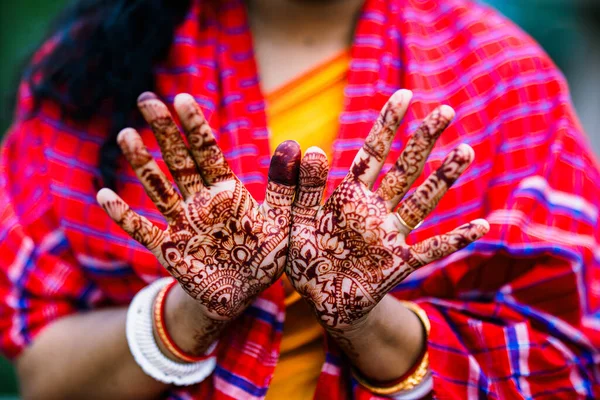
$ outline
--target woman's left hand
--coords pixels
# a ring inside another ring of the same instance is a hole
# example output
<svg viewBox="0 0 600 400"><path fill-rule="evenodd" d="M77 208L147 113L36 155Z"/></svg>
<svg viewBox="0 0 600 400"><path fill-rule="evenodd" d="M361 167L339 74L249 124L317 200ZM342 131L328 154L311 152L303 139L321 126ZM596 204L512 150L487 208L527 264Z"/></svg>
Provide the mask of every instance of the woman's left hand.
<svg viewBox="0 0 600 400"><path fill-rule="evenodd" d="M403 90L393 95L385 106L357 156L348 175L323 206L321 201L327 178L328 164L325 154L319 148L312 148L305 154L300 167L299 191L292 211L292 228L286 273L296 289L313 307L321 323L332 333L342 333L356 327L382 299L391 290L416 269L461 249L484 235L489 229L488 223L481 219L470 222L448 233L432 237L413 245L406 244L406 237L434 208L447 190L473 160L474 152L467 144L461 144L447 156L441 167L396 208L412 184L420 174L427 158L437 139L453 118L454 112L449 106L441 106L430 114L411 138L397 162L385 176L379 188L372 192L373 184L380 172L399 124L405 113L411 98L411 92Z"/></svg>

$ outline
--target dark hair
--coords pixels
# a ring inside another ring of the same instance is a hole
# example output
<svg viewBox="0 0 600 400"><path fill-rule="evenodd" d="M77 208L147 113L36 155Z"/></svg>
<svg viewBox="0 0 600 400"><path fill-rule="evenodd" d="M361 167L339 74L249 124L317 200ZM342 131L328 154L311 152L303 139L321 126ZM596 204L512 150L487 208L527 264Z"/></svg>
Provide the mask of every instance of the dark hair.
<svg viewBox="0 0 600 400"><path fill-rule="evenodd" d="M109 106L111 127L107 138L100 150L99 167L104 186L114 187L116 176L116 161L120 153L115 136L135 116L136 98L140 93L154 89L154 77L153 68L156 63L166 58L173 40L175 29L184 19L192 0L78 0L64 10L51 27L46 43L50 42L51 50L39 60L31 61L24 77L31 87L36 110L42 101L49 100L59 105L64 116L80 121L89 119L105 106Z"/></svg>

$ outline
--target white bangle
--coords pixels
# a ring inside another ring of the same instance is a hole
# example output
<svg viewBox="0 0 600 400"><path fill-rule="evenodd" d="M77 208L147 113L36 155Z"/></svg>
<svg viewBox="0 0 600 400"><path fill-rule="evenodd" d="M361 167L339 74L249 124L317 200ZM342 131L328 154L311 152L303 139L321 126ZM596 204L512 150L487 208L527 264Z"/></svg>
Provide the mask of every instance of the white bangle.
<svg viewBox="0 0 600 400"><path fill-rule="evenodd" d="M185 386L199 383L206 379L214 370L216 366L216 357L211 357L195 363L181 363L171 360L164 355L159 348L154 337L152 312L154 299L160 290L170 282L173 278L163 278L156 281L136 294L128 308L126 326L126 336L130 350L136 362L146 374L163 383ZM216 346L216 342L207 350L206 354L211 354Z"/></svg>

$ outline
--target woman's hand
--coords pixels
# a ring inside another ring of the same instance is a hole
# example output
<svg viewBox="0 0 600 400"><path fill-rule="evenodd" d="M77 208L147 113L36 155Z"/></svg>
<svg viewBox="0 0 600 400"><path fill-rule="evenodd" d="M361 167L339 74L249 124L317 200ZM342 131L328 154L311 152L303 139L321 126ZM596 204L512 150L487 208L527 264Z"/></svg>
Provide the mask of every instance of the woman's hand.
<svg viewBox="0 0 600 400"><path fill-rule="evenodd" d="M475 220L445 234L433 237L409 246L405 240L410 231L430 213L447 190L473 160L473 150L466 144L459 145L446 158L441 167L396 208L412 184L419 175L436 140L453 118L454 112L449 106L441 106L430 114L411 138L397 162L384 178L379 188L372 192L373 185L380 172L398 126L405 113L411 98L411 92L403 90L393 95L385 106L357 156L348 175L323 206L321 201L327 178L328 164L325 154L317 148L310 149L301 161L298 197L293 205L289 260L286 269L287 275L296 289L313 307L321 323L333 333L340 333L351 330L360 324L385 295L416 269L459 250L481 237L490 229L485 220Z"/></svg>
<svg viewBox="0 0 600 400"><path fill-rule="evenodd" d="M175 108L188 140L188 149L166 106L151 93L144 93L138 100L138 105L146 121L151 125L167 165L182 195L177 193L168 179L151 156L135 129L126 129L119 134L118 143L148 194L167 221L167 228L162 230L134 211L117 195L109 189L102 189L98 194L98 201L107 212L130 236L150 250L173 277L178 280L184 291L197 301L207 316L215 320L228 321L239 315L257 295L279 278L283 271L287 255L291 208L296 188L300 158L300 147L294 142L284 142L277 148L271 162L265 203L259 205L230 169L200 109L190 95L180 95L175 98Z"/></svg>

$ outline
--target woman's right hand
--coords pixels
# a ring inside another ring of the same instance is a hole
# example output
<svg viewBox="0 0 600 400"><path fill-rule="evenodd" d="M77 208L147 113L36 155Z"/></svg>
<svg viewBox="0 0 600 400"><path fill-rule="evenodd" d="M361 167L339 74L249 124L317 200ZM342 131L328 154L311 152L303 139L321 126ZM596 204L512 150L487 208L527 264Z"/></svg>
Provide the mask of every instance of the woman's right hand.
<svg viewBox="0 0 600 400"><path fill-rule="evenodd" d="M145 147L139 134L133 129L125 129L118 135L118 143L151 199L167 220L167 228L163 230L132 210L119 196L109 189L102 189L97 196L98 202L107 212L130 236L150 250L173 277L178 280L184 291L197 301L207 317L220 321L228 321L240 315L256 296L278 279L283 272L287 256L291 209L298 177L300 149L297 143L290 141L282 143L277 149L271 161L268 185L264 204L258 204L229 167L199 107L190 95L181 94L175 98L175 108L188 140L188 149L166 106L153 93L144 93L138 100L138 106L155 134L165 161L179 189L179 195Z"/></svg>

